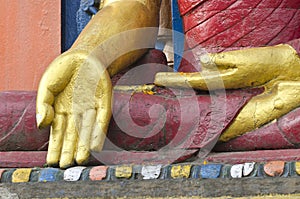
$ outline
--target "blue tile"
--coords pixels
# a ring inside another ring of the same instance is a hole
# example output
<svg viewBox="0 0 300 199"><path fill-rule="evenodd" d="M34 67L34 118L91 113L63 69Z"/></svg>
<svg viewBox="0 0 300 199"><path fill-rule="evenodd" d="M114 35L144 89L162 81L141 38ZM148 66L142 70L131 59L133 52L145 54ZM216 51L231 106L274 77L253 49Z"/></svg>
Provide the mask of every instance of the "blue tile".
<svg viewBox="0 0 300 199"><path fill-rule="evenodd" d="M51 168L45 168L47 169L43 169L40 171L39 180L37 181L42 182L52 182L57 181L56 176L59 172L60 171L59 169Z"/></svg>
<svg viewBox="0 0 300 199"><path fill-rule="evenodd" d="M221 164L210 164L206 165L202 165L200 170L200 174L201 178L217 178L219 177L221 172L222 166Z"/></svg>

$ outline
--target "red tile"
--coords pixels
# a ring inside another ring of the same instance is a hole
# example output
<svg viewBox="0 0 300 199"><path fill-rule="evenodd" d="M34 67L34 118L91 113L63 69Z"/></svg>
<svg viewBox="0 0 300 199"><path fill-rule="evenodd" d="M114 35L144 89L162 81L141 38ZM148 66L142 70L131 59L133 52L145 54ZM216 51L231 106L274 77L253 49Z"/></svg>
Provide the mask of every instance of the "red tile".
<svg viewBox="0 0 300 199"><path fill-rule="evenodd" d="M283 174L284 170L285 162L283 161L271 161L273 162L269 162L264 165L264 170L266 174L272 177L277 176L281 176Z"/></svg>
<svg viewBox="0 0 300 199"><path fill-rule="evenodd" d="M108 167L106 166L100 166L96 167L93 167L90 171L89 176L92 181L98 181L104 179L106 176Z"/></svg>

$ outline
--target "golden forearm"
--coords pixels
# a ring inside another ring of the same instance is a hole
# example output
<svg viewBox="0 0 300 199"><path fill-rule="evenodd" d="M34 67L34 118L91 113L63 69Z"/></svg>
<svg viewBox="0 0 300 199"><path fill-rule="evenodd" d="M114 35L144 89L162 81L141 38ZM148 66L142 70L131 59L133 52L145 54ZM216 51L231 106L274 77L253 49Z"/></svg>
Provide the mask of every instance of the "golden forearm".
<svg viewBox="0 0 300 199"><path fill-rule="evenodd" d="M140 30L141 28L154 27L158 27L159 4L160 0L121 0L119 1L106 1L105 5L97 15L95 15L80 35L70 50L79 49L83 49L89 52L95 52L104 65L107 65L110 76L112 76L125 68L134 62L146 52L146 49L140 49L141 43L146 43L150 47L154 47L157 35L157 31L148 32Z"/></svg>

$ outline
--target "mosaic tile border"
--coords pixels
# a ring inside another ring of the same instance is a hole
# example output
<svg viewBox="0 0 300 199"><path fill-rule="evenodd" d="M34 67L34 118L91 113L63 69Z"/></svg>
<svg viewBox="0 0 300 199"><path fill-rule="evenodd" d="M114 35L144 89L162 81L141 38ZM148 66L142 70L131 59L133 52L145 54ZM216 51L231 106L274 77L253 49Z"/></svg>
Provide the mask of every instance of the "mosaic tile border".
<svg viewBox="0 0 300 199"><path fill-rule="evenodd" d="M248 163L231 165L227 164L205 163L200 165L196 164L185 164L163 165L130 165L108 166L82 167L83 166L74 167L64 170L53 168L29 168L7 169L0 169L0 183L15 183L38 182L48 182L69 181L73 182L78 181L106 181L129 180L135 180L174 179L190 178L197 179L239 178L260 178L283 177L300 177L300 162L270 161L272 162L260 163Z"/></svg>

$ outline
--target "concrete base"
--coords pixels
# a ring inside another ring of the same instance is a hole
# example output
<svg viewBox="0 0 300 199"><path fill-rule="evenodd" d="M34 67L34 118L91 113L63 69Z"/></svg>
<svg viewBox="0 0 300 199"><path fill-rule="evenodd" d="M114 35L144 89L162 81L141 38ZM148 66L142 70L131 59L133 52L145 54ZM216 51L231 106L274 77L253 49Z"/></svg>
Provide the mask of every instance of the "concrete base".
<svg viewBox="0 0 300 199"><path fill-rule="evenodd" d="M13 198L60 198L64 197L71 198L95 198L99 197L112 198L126 197L143 198L168 197L176 198L179 197L185 197L189 198L194 197L200 198L201 197L206 198L228 196L227 198L247 196L258 196L274 194L296 194L295 198L299 197L300 189L300 178L248 178L243 179L216 179L218 180L208 179L205 180L193 179L164 180L134 181L125 180L121 181L103 181L93 182L89 181L85 182L66 182L44 183L32 183L10 184L0 184L0 193L5 194Z"/></svg>

